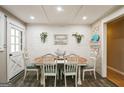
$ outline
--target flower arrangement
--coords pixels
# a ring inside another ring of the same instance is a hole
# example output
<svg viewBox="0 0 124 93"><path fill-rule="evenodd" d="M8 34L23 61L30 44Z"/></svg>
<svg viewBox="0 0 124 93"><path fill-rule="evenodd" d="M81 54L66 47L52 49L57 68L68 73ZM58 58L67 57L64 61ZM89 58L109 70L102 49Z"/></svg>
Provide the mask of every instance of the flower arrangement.
<svg viewBox="0 0 124 93"><path fill-rule="evenodd" d="M42 32L40 35L41 40L44 44L48 35L47 32Z"/></svg>
<svg viewBox="0 0 124 93"><path fill-rule="evenodd" d="M80 43L82 39L83 36L84 38L84 35L82 35L77 32L74 34L71 35L74 36L76 39L78 44L79 43Z"/></svg>

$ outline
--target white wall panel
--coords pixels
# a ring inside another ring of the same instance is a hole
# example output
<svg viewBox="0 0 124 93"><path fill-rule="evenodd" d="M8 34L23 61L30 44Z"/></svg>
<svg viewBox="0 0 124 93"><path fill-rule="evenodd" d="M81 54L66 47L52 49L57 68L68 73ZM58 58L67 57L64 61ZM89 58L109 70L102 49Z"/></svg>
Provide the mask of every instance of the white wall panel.
<svg viewBox="0 0 124 93"><path fill-rule="evenodd" d="M4 51L4 46L5 34L5 25L4 27L5 23L5 18L3 13L1 11L0 14L0 51Z"/></svg>
<svg viewBox="0 0 124 93"><path fill-rule="evenodd" d="M28 25L27 28L27 47L30 57L31 55L32 60L34 60L34 58L38 57L47 53L52 53L54 54L57 49L65 50L66 52L66 54L73 53L75 53L83 57L89 57L89 48L90 34L90 30L91 32L90 26L86 25L75 25L59 26L51 26L45 25L47 26L43 25ZM54 35L57 34L67 34L68 36L68 44L66 45L54 45ZM75 33L76 32L77 32L84 35L84 38L83 38L81 43L79 44L78 45L75 39L76 38L71 35ZM40 37L40 33L43 33L41 32L46 32L48 33L48 37L46 43L43 44L41 41Z"/></svg>

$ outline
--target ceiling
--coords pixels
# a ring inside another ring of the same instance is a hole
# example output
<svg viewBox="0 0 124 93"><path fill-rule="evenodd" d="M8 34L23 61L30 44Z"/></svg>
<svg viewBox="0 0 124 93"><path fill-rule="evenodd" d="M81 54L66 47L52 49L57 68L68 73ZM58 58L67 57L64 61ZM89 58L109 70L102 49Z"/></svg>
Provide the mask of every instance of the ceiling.
<svg viewBox="0 0 124 93"><path fill-rule="evenodd" d="M114 10L115 10L120 6L110 5L68 5L60 6L62 7L64 11L58 12L56 8L59 6L55 5L3 5L2 8L6 9L8 11L24 22L26 23L39 24L91 24L100 18L106 15ZM32 20L28 17L33 16L36 18L33 20ZM85 20L83 20L82 17L85 16L88 18Z"/></svg>

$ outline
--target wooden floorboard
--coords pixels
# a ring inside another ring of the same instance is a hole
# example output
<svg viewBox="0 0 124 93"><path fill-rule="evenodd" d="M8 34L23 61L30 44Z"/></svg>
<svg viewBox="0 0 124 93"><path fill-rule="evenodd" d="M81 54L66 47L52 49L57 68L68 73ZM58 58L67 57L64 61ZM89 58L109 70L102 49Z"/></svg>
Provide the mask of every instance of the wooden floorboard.
<svg viewBox="0 0 124 93"><path fill-rule="evenodd" d="M108 79L114 83L118 86L120 87L124 87L124 75L122 75L108 68L107 71L107 79Z"/></svg>
<svg viewBox="0 0 124 93"><path fill-rule="evenodd" d="M21 74L17 77L12 80L11 81L9 84L0 84L1 88L2 86L5 87L42 87L44 86L40 85L40 80L36 80L36 73L30 72L26 75L28 76L26 78L23 82L23 73ZM117 87L115 84L108 80L104 78L103 78L98 74L97 73L97 77L96 81L92 75L91 77L89 73L87 73L85 77L85 81L82 81L82 85L79 86L78 84L78 87ZM46 87L54 87L54 77L48 77L46 80ZM75 86L74 81L75 79L71 77L67 77L67 86L69 87L73 87ZM64 87L64 79L60 80L61 79L57 79L57 87Z"/></svg>

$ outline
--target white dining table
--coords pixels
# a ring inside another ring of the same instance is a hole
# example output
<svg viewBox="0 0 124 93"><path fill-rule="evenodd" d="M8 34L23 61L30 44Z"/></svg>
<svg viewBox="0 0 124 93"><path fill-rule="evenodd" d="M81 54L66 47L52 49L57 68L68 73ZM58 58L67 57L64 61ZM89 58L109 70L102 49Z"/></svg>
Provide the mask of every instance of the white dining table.
<svg viewBox="0 0 124 93"><path fill-rule="evenodd" d="M77 81L78 85L82 85L81 78L81 68L82 66L86 66L87 64L87 60L84 58L80 57L79 59L78 66L78 83ZM38 65L36 66L41 66L41 68L43 64L42 57L37 57L39 58L35 58L35 60L34 64ZM43 79L43 77L44 79L43 74L41 70L41 82L40 82L42 86L44 84ZM64 64L64 60L59 60L61 59L57 60L57 64Z"/></svg>

